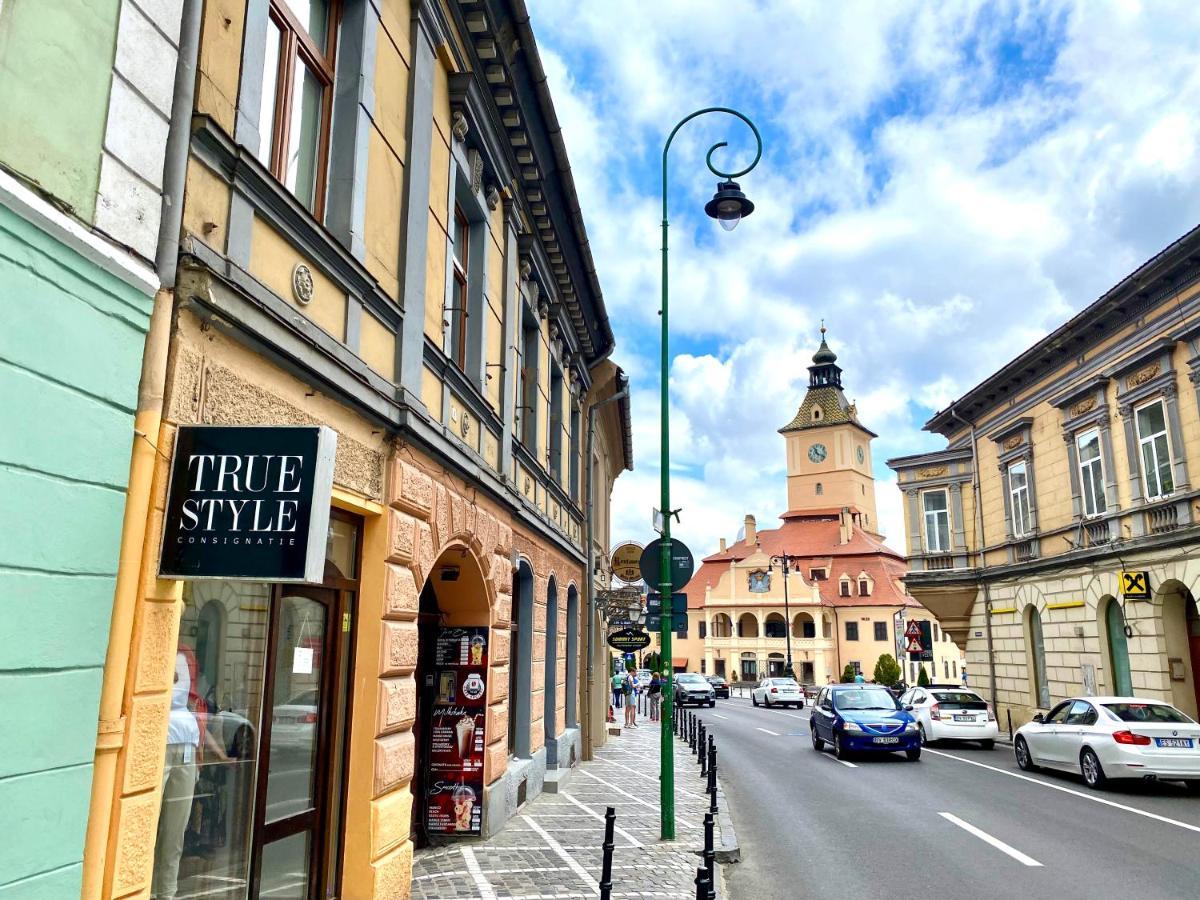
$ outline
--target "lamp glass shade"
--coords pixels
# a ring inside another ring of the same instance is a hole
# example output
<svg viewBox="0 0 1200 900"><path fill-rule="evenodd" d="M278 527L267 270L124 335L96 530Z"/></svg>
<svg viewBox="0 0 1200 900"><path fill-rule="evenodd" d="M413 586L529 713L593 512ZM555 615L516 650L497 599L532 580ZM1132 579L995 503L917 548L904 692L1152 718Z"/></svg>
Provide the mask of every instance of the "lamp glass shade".
<svg viewBox="0 0 1200 900"><path fill-rule="evenodd" d="M741 219L753 212L754 205L744 194L737 183L732 181L725 181L718 184L717 190L712 199L705 206L705 213L718 221L727 232L733 230Z"/></svg>

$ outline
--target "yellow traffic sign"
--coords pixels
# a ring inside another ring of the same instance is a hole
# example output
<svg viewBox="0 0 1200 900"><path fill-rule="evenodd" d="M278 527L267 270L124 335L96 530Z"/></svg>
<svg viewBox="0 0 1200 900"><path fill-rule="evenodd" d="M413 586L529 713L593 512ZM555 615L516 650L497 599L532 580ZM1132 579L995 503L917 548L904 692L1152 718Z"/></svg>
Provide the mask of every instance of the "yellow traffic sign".
<svg viewBox="0 0 1200 900"><path fill-rule="evenodd" d="M617 546L612 552L610 560L611 571L616 578L628 584L632 584L641 580L640 564L643 548L637 544L630 541Z"/></svg>
<svg viewBox="0 0 1200 900"><path fill-rule="evenodd" d="M1149 600L1151 596L1150 590L1149 575L1148 571L1121 571L1119 575L1121 587L1121 592L1125 599L1136 599Z"/></svg>

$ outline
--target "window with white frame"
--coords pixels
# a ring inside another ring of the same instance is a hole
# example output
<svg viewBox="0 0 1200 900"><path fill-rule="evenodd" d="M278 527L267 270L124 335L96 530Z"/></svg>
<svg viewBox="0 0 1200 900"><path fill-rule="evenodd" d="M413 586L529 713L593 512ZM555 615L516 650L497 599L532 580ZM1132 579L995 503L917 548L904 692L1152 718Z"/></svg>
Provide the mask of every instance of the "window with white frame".
<svg viewBox="0 0 1200 900"><path fill-rule="evenodd" d="M470 222L460 205L455 204L454 213L454 226L451 243L452 269L452 286L446 310L449 329L448 356L460 370L466 371L467 365L468 324L469 310L469 279L468 270L471 230Z"/></svg>
<svg viewBox="0 0 1200 900"><path fill-rule="evenodd" d="M1106 499L1104 489L1104 475L1099 434L1098 430L1092 429L1077 436L1076 441L1083 500L1083 514L1088 517L1099 515L1106 512Z"/></svg>
<svg viewBox="0 0 1200 900"><path fill-rule="evenodd" d="M1013 535L1019 537L1029 533L1031 526L1027 464L1024 460L1010 464L1008 468L1008 476L1012 521L1012 529Z"/></svg>
<svg viewBox="0 0 1200 900"><path fill-rule="evenodd" d="M923 493L922 497L924 521L925 549L929 552L947 552L950 548L948 499L946 490L931 490Z"/></svg>
<svg viewBox="0 0 1200 900"><path fill-rule="evenodd" d="M1155 499L1170 494L1174 488L1165 407L1162 400L1157 400L1136 410L1135 418L1144 486L1147 499Z"/></svg>

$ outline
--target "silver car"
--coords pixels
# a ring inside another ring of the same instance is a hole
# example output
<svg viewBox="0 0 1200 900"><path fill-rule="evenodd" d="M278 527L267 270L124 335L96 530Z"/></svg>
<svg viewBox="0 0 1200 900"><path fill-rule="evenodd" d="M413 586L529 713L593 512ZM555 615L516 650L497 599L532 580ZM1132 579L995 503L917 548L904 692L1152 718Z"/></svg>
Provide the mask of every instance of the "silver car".
<svg viewBox="0 0 1200 900"><path fill-rule="evenodd" d="M715 691L704 676L693 673L681 673L674 676L674 701L676 706L681 707L690 703L698 706L705 705L715 708Z"/></svg>

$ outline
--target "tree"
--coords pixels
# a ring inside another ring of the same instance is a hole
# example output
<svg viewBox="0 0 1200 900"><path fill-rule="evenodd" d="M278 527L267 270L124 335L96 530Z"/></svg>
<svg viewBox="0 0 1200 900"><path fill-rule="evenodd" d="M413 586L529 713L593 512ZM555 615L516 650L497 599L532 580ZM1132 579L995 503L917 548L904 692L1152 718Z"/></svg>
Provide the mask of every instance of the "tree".
<svg viewBox="0 0 1200 900"><path fill-rule="evenodd" d="M928 674L924 666L922 665L919 670L918 681L918 686L925 687L930 683Z"/></svg>
<svg viewBox="0 0 1200 900"><path fill-rule="evenodd" d="M891 655L885 654L879 657L875 666L873 676L875 683L891 687L900 682L901 672L899 665Z"/></svg>
<svg viewBox="0 0 1200 900"><path fill-rule="evenodd" d="M643 658L643 667L652 671L662 671L663 667L661 655L657 652L648 652Z"/></svg>
<svg viewBox="0 0 1200 900"><path fill-rule="evenodd" d="M844 667L841 679L842 683L851 683L855 681L856 673L852 665L848 664Z"/></svg>

